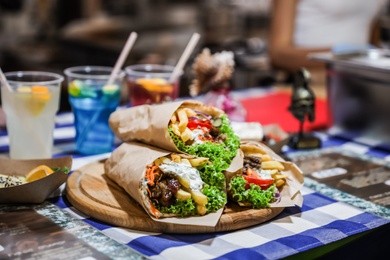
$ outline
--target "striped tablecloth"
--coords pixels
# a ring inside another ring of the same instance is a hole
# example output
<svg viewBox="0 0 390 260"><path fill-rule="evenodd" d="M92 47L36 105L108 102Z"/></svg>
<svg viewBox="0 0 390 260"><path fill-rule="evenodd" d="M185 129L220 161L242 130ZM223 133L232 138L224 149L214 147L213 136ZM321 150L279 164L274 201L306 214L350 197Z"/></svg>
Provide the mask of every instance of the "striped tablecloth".
<svg viewBox="0 0 390 260"><path fill-rule="evenodd" d="M277 259L289 256L328 244L371 229L384 225L390 222L386 215L381 216L373 214L362 208L323 195L306 186L302 190L304 201L302 208L296 207L286 208L280 215L268 222L255 226L231 232L180 235L174 234L150 233L113 226L98 221L84 214L72 206L66 198L63 185L58 196L54 196L48 200L69 213L75 218L80 219L97 229L107 236L139 252L149 258L158 259ZM57 124L54 135L55 139L54 156L59 157L67 155L73 155L73 170L78 169L82 166L100 159L107 158L110 154L104 154L93 156L81 156L75 152L73 118L72 114L67 113L57 116ZM389 161L390 155L385 152L373 150L368 146L349 141L331 138L324 134L320 136L325 147L331 147L335 146L342 147L364 154L372 155ZM6 131L0 131L0 154L6 156L8 152L8 139Z"/></svg>

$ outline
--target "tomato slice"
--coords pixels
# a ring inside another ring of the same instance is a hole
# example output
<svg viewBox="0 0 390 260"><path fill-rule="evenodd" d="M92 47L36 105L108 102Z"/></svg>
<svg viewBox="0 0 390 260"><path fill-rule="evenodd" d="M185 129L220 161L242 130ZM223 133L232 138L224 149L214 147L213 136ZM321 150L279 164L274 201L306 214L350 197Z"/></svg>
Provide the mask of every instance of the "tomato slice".
<svg viewBox="0 0 390 260"><path fill-rule="evenodd" d="M247 182L245 188L248 189L250 188L250 184L252 183L261 187L262 190L268 189L274 182L274 179L263 179L258 177L258 176L253 175L247 176L249 175L243 175L244 178Z"/></svg>
<svg viewBox="0 0 390 260"><path fill-rule="evenodd" d="M206 130L210 130L212 128L212 124L211 124L210 120L206 119L193 118L189 118L189 120L187 126L190 130L197 129L199 127L204 127L208 129Z"/></svg>

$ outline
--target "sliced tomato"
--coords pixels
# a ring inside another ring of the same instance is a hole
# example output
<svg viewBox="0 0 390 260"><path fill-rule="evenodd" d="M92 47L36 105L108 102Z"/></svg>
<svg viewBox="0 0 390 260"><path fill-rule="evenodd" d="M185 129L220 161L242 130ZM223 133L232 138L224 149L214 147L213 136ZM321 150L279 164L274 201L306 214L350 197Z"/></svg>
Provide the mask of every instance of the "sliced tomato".
<svg viewBox="0 0 390 260"><path fill-rule="evenodd" d="M245 175L243 175L244 178L247 182L245 188L248 189L250 188L250 184L252 183L261 187L262 190L268 189L274 182L274 180L272 179L264 179L257 177L259 176L253 175L249 175L251 176Z"/></svg>
<svg viewBox="0 0 390 260"><path fill-rule="evenodd" d="M212 124L211 124L210 120L206 119L201 119L194 117L196 118L189 118L189 120L187 126L190 130L197 129L199 127L203 128L203 127L208 129L206 130L210 130L212 128Z"/></svg>

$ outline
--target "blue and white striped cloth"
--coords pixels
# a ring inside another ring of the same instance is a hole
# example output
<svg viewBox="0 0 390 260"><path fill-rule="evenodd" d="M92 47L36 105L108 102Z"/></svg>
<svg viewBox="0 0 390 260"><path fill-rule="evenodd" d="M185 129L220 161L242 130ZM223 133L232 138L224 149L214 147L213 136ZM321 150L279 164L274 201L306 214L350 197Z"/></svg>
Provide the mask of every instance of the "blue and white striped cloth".
<svg viewBox="0 0 390 260"><path fill-rule="evenodd" d="M131 248L152 259L278 259L316 248L389 223L389 219L375 215L359 208L323 195L307 187L302 190L304 201L302 208L295 207L287 208L279 215L273 219L265 223L248 228L230 232L199 234L175 234L153 233L127 229L103 223L84 214L71 205L64 194L65 184L60 188L60 195L48 199L53 203L76 218L82 220L101 231L105 235ZM54 135L55 139L54 156L59 157L71 154L74 158L72 170L77 169L89 163L108 157L110 154L104 154L92 156L83 156L75 152L73 118L70 112L57 116L57 124ZM319 135L322 139L324 147L331 147L336 146L351 149L355 152L372 155L390 161L390 152L372 150L367 146L344 140L331 138L325 134ZM0 154L7 156L8 150L8 138L5 131L0 131Z"/></svg>

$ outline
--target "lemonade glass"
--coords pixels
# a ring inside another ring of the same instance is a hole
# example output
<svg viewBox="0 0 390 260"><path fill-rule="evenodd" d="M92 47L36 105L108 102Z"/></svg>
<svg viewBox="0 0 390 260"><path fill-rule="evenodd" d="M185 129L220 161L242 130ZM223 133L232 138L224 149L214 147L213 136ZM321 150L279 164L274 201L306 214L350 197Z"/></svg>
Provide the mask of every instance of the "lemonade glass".
<svg viewBox="0 0 390 260"><path fill-rule="evenodd" d="M115 111L119 104L120 100L121 89L125 73L120 71L112 84L107 85L107 82L113 69L112 67L94 66L79 66L75 67L67 68L64 72L67 77L69 99L75 119L76 137L76 148L79 153L90 155L104 153L112 151L114 142L114 135L108 124L110 114Z"/></svg>
<svg viewBox="0 0 390 260"><path fill-rule="evenodd" d="M55 123L55 116L59 108L61 83L64 79L63 76L54 73L35 71L18 71L4 73L11 90L2 84L1 89L2 106L6 116L7 129L9 138L10 157L13 159L29 159L52 158L53 134Z"/></svg>
<svg viewBox="0 0 390 260"><path fill-rule="evenodd" d="M175 100L179 94L179 85L181 73L173 82L169 82L169 79L174 69L174 66L154 64L139 64L127 66L125 69L128 85L130 102L132 106L135 106L145 104L156 104Z"/></svg>

